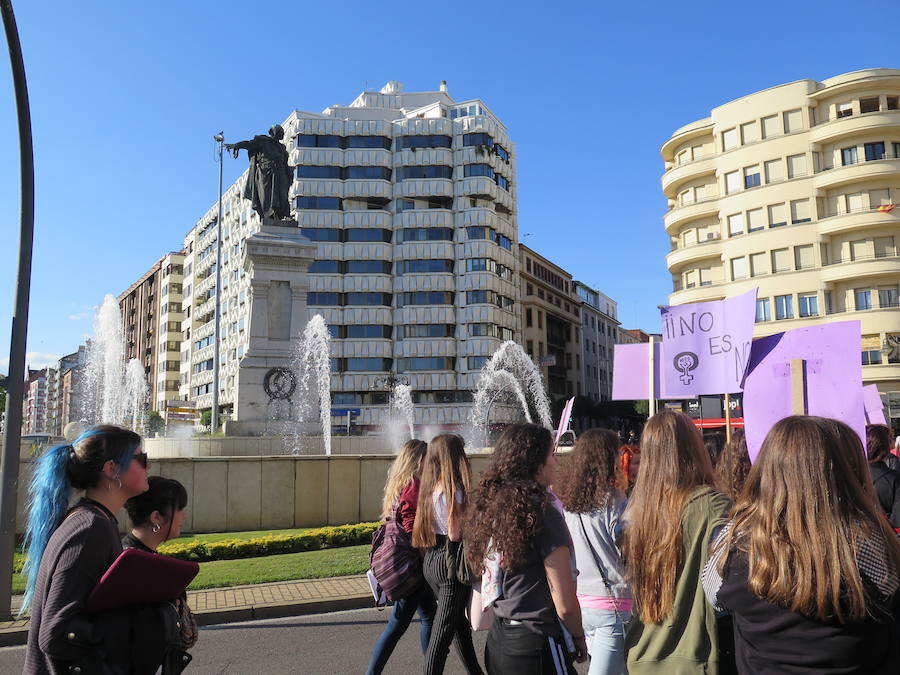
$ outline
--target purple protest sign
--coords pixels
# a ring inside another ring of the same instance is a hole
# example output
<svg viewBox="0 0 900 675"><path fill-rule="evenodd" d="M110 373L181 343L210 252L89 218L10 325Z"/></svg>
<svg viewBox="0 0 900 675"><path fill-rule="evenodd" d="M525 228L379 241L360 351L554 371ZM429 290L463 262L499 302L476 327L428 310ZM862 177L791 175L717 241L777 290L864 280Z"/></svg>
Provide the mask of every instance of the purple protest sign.
<svg viewBox="0 0 900 675"><path fill-rule="evenodd" d="M791 361L799 358L805 362L806 400L806 414L839 419L853 428L865 444L865 419L862 382L860 321L848 321L797 329L757 339L753 342L744 385L743 400L746 440L751 461L755 459L766 435L775 423L792 414Z"/></svg>
<svg viewBox="0 0 900 675"><path fill-rule="evenodd" d="M575 398L571 397L566 403L562 412L559 422L554 441L554 445L558 445L562 436L569 428L569 423L570 417L574 404Z"/></svg>
<svg viewBox="0 0 900 675"><path fill-rule="evenodd" d="M650 343L639 343L637 344L620 344L614 345L614 360L612 390L612 400L648 400L650 396L649 391L649 369L650 365L649 352ZM654 341L655 367L654 387L657 399L673 399L682 398L678 395L671 395L666 388L665 383L661 382L659 366L664 357L664 351L661 344Z"/></svg>
<svg viewBox="0 0 900 675"><path fill-rule="evenodd" d="M682 305L661 308L661 315L664 357L660 365L666 390L676 398L691 398L699 395L741 392L741 386L750 352L754 324L757 288L741 295L723 300Z"/></svg>
<svg viewBox="0 0 900 675"><path fill-rule="evenodd" d="M868 424L880 424L885 425L887 424L884 412L884 404L881 398L877 385L876 384L863 386L863 396L866 419Z"/></svg>

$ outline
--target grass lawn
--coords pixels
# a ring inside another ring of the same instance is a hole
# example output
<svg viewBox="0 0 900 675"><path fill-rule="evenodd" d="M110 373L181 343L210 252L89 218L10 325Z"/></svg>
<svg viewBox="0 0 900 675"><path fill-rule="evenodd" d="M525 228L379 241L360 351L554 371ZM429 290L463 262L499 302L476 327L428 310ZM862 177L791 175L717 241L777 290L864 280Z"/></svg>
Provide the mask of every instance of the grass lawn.
<svg viewBox="0 0 900 675"><path fill-rule="evenodd" d="M215 561L200 563L200 572L188 589L192 590L290 580L332 577L364 573L369 567L369 544L348 547L234 560ZM21 574L13 574L13 594L24 593L25 579Z"/></svg>

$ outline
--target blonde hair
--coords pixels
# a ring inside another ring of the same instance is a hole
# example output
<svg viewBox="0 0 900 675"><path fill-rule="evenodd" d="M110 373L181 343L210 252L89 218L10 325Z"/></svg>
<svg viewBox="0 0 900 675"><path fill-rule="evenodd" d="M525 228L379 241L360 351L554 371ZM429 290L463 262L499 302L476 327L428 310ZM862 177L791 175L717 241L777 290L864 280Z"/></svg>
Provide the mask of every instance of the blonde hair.
<svg viewBox="0 0 900 675"><path fill-rule="evenodd" d="M390 466L384 490L382 506L382 520L393 516L400 494L409 482L420 474L422 461L425 455L427 444L421 440L413 439L406 442L401 448L396 459Z"/></svg>
<svg viewBox="0 0 900 675"><path fill-rule="evenodd" d="M711 461L698 430L686 415L664 410L648 420L641 438L641 469L627 508L623 548L636 611L644 623L659 623L669 615L674 605L676 583L682 567L682 512L689 497L698 487L715 484Z"/></svg>
<svg viewBox="0 0 900 675"><path fill-rule="evenodd" d="M471 470L469 460L465 453L462 439L458 436L450 434L436 436L429 444L423 463L418 505L413 530L412 539L413 547L428 548L436 545L434 511L432 496L435 491L441 491L447 499L449 520L455 520L461 518L465 503L465 497L470 490L471 478ZM456 501L456 493L463 493L463 503L459 505Z"/></svg>
<svg viewBox="0 0 900 675"><path fill-rule="evenodd" d="M792 416L779 421L766 437L734 510L733 525L715 549L720 556L720 572L724 571L728 553L737 547L748 555L750 589L757 597L805 616L825 620L836 617L840 622L862 620L873 608L873 599L864 587L859 568L860 547L877 552L887 575L896 579L900 568L900 543L876 503L861 440L846 424L821 417Z"/></svg>

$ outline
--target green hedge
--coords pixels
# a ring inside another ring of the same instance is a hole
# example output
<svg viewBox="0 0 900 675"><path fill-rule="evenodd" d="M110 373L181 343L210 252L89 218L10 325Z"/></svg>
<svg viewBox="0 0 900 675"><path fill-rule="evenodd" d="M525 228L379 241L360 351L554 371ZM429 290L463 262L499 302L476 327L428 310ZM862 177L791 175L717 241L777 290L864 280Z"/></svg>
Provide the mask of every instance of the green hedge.
<svg viewBox="0 0 900 675"><path fill-rule="evenodd" d="M198 562L247 558L341 547L370 543L372 535L380 526L379 522L356 524L317 528L299 534L281 535L270 535L246 540L230 539L213 542L194 540L182 543L167 543L160 545L157 552L180 559Z"/></svg>

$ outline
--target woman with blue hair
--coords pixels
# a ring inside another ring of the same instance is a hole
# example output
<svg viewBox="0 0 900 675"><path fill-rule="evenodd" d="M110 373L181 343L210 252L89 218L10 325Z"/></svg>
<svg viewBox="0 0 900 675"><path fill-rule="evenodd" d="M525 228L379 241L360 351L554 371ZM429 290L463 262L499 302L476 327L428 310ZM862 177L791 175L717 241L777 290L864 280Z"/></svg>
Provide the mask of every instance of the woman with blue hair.
<svg viewBox="0 0 900 675"><path fill-rule="evenodd" d="M59 445L46 450L36 463L29 491L30 505L25 542L27 556L24 572L28 581L21 611L32 610L24 672L29 675L77 672L130 672L128 649L109 648L111 644L121 643L110 635L122 627L102 614L92 615L86 612L86 600L102 576L122 551L115 514L122 508L126 500L147 490L147 455L141 451L141 437L133 431L110 425L100 425L84 432L69 445ZM71 488L84 490L84 497L69 509Z"/></svg>

